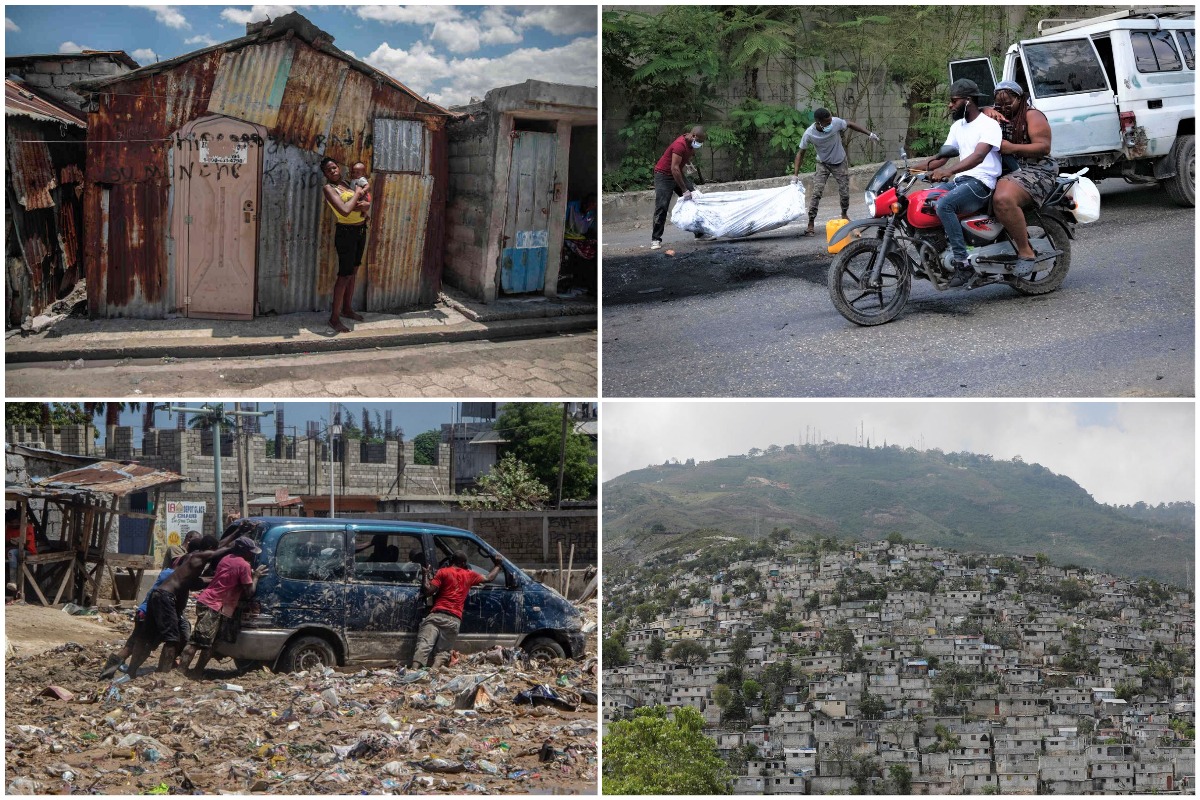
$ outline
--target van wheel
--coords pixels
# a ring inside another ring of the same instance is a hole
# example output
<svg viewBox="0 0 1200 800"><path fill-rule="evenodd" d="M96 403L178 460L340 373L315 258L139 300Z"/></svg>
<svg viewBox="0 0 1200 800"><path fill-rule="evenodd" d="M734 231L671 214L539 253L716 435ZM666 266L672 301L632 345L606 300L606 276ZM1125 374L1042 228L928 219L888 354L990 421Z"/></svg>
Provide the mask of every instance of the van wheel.
<svg viewBox="0 0 1200 800"><path fill-rule="evenodd" d="M1194 135L1178 136L1174 147L1167 157L1173 159L1176 175L1160 183L1168 196L1176 205L1183 207L1195 207L1195 172Z"/></svg>
<svg viewBox="0 0 1200 800"><path fill-rule="evenodd" d="M317 636L303 636L289 644L279 659L277 667L277 672L292 673L310 669L336 666L336 655L330 644L324 639Z"/></svg>
<svg viewBox="0 0 1200 800"><path fill-rule="evenodd" d="M566 653L561 644L551 638L545 637L536 637L523 644L523 648L532 660L541 660L562 659L566 658Z"/></svg>

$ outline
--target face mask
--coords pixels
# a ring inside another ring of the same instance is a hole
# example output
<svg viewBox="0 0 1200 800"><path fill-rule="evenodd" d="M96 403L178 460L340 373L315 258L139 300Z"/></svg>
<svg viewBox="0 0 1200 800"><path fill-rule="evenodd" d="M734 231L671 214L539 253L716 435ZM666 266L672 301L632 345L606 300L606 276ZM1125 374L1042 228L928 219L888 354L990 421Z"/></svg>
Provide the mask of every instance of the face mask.
<svg viewBox="0 0 1200 800"><path fill-rule="evenodd" d="M691 143L692 147L697 150L702 147L703 143L699 141L693 140Z"/></svg>

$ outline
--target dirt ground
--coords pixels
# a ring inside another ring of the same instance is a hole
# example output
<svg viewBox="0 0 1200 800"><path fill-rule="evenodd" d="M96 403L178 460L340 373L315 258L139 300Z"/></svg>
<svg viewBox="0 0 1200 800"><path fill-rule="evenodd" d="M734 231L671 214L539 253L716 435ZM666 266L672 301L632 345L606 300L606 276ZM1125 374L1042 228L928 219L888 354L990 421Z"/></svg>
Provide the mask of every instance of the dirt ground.
<svg viewBox="0 0 1200 800"><path fill-rule="evenodd" d="M263 669L238 675L229 661L216 662L203 680L144 672L132 681L114 682L96 679L106 657L121 645L132 626L125 615L116 612L77 618L58 610L15 604L6 607L5 726L7 794L105 793L114 794L271 793L275 794L594 793L597 787L597 734L595 634L589 636L589 658L579 661L529 662L500 654L478 654L438 671L405 672L392 669L326 670L280 676ZM560 700L516 703L518 694L541 685ZM41 693L53 685L71 693L67 700ZM595 623L594 600L582 610Z"/></svg>

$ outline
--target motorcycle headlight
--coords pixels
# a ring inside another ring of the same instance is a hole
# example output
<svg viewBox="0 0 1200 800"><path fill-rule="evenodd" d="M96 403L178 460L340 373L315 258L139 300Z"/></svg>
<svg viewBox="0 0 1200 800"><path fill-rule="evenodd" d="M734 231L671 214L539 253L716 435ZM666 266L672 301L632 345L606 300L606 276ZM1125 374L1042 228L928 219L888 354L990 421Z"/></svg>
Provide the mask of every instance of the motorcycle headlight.
<svg viewBox="0 0 1200 800"><path fill-rule="evenodd" d="M875 206L876 194L868 189L864 195L866 206L867 216L870 217L875 215L875 211L874 206Z"/></svg>

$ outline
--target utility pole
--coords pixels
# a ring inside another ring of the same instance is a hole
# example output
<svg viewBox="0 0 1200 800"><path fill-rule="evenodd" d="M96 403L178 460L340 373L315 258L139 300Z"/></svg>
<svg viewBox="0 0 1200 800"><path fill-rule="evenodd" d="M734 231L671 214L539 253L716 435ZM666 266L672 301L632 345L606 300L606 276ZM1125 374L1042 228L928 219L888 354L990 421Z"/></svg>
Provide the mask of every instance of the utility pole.
<svg viewBox="0 0 1200 800"><path fill-rule="evenodd" d="M172 405L168 407L169 412L192 413L210 420L213 434L215 508L214 512L215 530L219 537L224 525L221 455L221 429L223 418L229 416L239 419L243 417L262 417L271 415L275 412L243 411L239 410L225 411L222 404L216 404L215 408L205 405L198 408L192 408Z"/></svg>
<svg viewBox="0 0 1200 800"><path fill-rule="evenodd" d="M557 487L557 501L556 508L561 510L562 502L563 486L565 467L565 454L567 437L568 421L568 403L563 402L562 428L560 452L560 458Z"/></svg>

